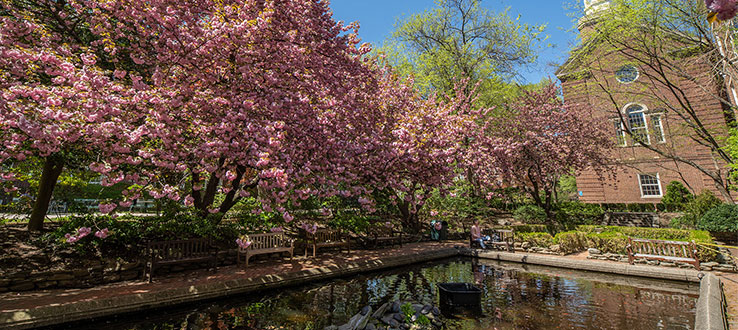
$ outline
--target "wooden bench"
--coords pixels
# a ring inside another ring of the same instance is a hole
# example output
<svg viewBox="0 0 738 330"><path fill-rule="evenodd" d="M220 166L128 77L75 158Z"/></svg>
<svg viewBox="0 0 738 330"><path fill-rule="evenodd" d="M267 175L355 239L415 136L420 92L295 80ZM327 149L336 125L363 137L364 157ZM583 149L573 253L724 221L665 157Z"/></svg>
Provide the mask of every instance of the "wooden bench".
<svg viewBox="0 0 738 330"><path fill-rule="evenodd" d="M402 246L403 235L402 231L398 231L391 228L384 226L372 228L373 240L373 247L376 248L381 244L388 244L391 246L398 244L401 248Z"/></svg>
<svg viewBox="0 0 738 330"><path fill-rule="evenodd" d="M700 268L700 262L696 255L696 246L694 242L656 240L646 239L639 239L629 238L627 248L629 263L634 265L635 259L642 258L650 260L656 260L670 262L692 264L699 272Z"/></svg>
<svg viewBox="0 0 738 330"><path fill-rule="evenodd" d="M217 268L217 255L218 249L214 247L209 239L203 238L196 239L161 241L152 241L147 243L146 253L149 257L148 272L148 281L151 283L154 271L158 266L165 265L205 262L210 262L213 268ZM143 276L146 277L146 267Z"/></svg>
<svg viewBox="0 0 738 330"><path fill-rule="evenodd" d="M309 246L312 246L313 257L317 256L315 251L319 248L332 247L345 247L350 254L350 238L342 232L338 230L328 229L319 229L313 234L305 232L306 238L305 257L307 257L307 251Z"/></svg>
<svg viewBox="0 0 738 330"><path fill-rule="evenodd" d="M485 229L481 231L483 236L488 236L492 239L483 243L487 246L492 246L496 248L503 248L508 251L514 252L514 229ZM470 232L470 247L478 246L479 242L474 240L471 236ZM499 241L494 241L495 235L499 238Z"/></svg>
<svg viewBox="0 0 738 330"><path fill-rule="evenodd" d="M252 243L246 248L238 247L237 262L239 265L242 261L242 256L245 260L245 265L248 266L250 257L255 255L262 254L281 253L288 252L292 261L293 256L294 246L294 241L283 233L265 233L259 234L247 235L247 238L242 238Z"/></svg>

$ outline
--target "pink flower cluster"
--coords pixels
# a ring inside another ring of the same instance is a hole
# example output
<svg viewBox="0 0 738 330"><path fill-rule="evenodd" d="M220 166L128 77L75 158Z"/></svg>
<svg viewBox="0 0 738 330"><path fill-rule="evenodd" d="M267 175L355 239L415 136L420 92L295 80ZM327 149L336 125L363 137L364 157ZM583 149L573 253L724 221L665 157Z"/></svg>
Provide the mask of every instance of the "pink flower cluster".
<svg viewBox="0 0 738 330"><path fill-rule="evenodd" d="M314 223L312 224L306 223L302 223L300 227L300 228L304 229L307 233L313 234L317 231L318 227L318 225Z"/></svg>
<svg viewBox="0 0 738 330"><path fill-rule="evenodd" d="M102 203L98 205L98 208L101 213L107 214L111 212L116 209L117 205L116 203Z"/></svg>
<svg viewBox="0 0 738 330"><path fill-rule="evenodd" d="M75 236L69 233L65 234L66 242L72 244L89 235L93 230L89 227L80 227L77 231ZM103 239L107 238L109 234L108 228L105 228L95 232L94 236L99 237L97 238Z"/></svg>
<svg viewBox="0 0 738 330"><path fill-rule="evenodd" d="M108 236L109 232L108 228L103 228L95 233L95 236L99 238L104 239Z"/></svg>
<svg viewBox="0 0 738 330"><path fill-rule="evenodd" d="M274 227L270 229L271 232L276 233L280 232L284 232L284 231L283 227L279 226L278 227Z"/></svg>
<svg viewBox="0 0 738 330"><path fill-rule="evenodd" d="M238 246L243 249L247 249L252 243L252 242L247 240L247 238L241 239L243 238L239 238L235 241Z"/></svg>
<svg viewBox="0 0 738 330"><path fill-rule="evenodd" d="M729 20L736 16L736 13L738 13L738 0L705 0L705 4L708 9L715 14L717 19L721 21Z"/></svg>

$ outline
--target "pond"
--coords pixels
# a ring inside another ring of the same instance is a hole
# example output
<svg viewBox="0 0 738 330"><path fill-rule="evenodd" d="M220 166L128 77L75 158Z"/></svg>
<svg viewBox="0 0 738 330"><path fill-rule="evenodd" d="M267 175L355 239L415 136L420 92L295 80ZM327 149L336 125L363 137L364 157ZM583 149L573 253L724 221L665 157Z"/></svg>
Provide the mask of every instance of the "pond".
<svg viewBox="0 0 738 330"><path fill-rule="evenodd" d="M448 329L692 329L694 324L696 303L699 292L698 284L652 280L603 274L463 258L456 258L443 261L399 268L309 285L235 297L167 310L71 325L66 327L77 329L204 329L212 328L229 329L322 329L329 325L340 325L346 322L364 306L370 305L375 308L384 303L399 300L438 305L437 282L473 282L483 290L482 299L483 315L475 318L460 317L447 320Z"/></svg>

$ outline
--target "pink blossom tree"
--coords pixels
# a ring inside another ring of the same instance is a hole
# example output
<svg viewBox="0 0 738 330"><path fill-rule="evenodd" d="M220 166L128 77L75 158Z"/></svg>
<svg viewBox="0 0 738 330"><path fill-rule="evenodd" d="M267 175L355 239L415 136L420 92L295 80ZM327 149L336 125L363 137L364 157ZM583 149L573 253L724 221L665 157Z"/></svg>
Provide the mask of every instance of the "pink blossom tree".
<svg viewBox="0 0 738 330"><path fill-rule="evenodd" d="M18 164L32 158L42 159L43 167L39 187L29 224L31 230L41 229L57 179L65 167L73 166L84 167L92 160L120 152L129 152L130 147L120 143L142 118L139 101L147 98L147 92L132 87L130 82L114 74L115 70L134 64L126 54L116 53L103 35L94 33L92 27L90 1L4 1L0 6L0 139L0 160L3 181L6 186L15 179L14 170Z"/></svg>
<svg viewBox="0 0 738 330"><path fill-rule="evenodd" d="M472 100L464 96L463 88L458 88L459 94L452 98L431 96L425 98L419 95L412 79L402 80L392 69L384 67L382 76L382 87L375 100L382 104L378 107L384 114L386 131L375 140L377 144L377 152L366 158L363 176L371 188L390 200L391 205L396 207L404 227L410 230L420 230L419 212L435 188L445 192L457 175L457 155L464 150L463 145L464 137L471 134L468 130L479 129L474 120L480 113L471 109Z"/></svg>
<svg viewBox="0 0 738 330"><path fill-rule="evenodd" d="M514 104L510 105L512 116L484 124L485 135L476 139L471 145L471 152L465 154L464 165L472 168L490 192L504 185L513 185L520 188L551 216L555 187L560 176L588 169L594 169L601 173L608 173L608 154L614 144L603 121L599 118L594 118L588 108L563 102L559 99L556 85L552 84L539 90L527 92Z"/></svg>
<svg viewBox="0 0 738 330"><path fill-rule="evenodd" d="M92 166L108 178L132 177L155 198L167 198L193 206L203 215L210 213L223 214L246 196L258 196L264 211L279 211L287 222L293 218L283 207L287 200L296 203L312 195L329 196L358 196L368 194L358 177L366 170L364 158L374 150L376 137L381 134L382 113L376 108L380 77L365 55L371 48L359 44L354 25L345 26L332 20L326 2L320 1L159 1L120 1L100 4L101 11L112 17L127 17L123 20L102 19L95 25L109 31L111 40L126 39L130 33L141 37L117 51L128 53L135 62L148 68L141 77L131 77L140 88L150 91L153 96L147 99L148 120L135 131L135 140L146 141L133 156L123 153ZM129 191L123 205L140 195L141 191Z"/></svg>

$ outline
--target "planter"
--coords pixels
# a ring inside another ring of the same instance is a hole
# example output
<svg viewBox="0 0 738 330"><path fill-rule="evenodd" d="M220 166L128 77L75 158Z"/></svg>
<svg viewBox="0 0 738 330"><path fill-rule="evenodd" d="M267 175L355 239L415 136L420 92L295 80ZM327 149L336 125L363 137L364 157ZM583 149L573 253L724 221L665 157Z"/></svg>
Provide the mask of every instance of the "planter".
<svg viewBox="0 0 738 330"><path fill-rule="evenodd" d="M477 313L481 313L481 298L482 290L475 286L469 283L439 283L438 286L440 307L442 312L447 315L456 313L460 311L468 311Z"/></svg>

